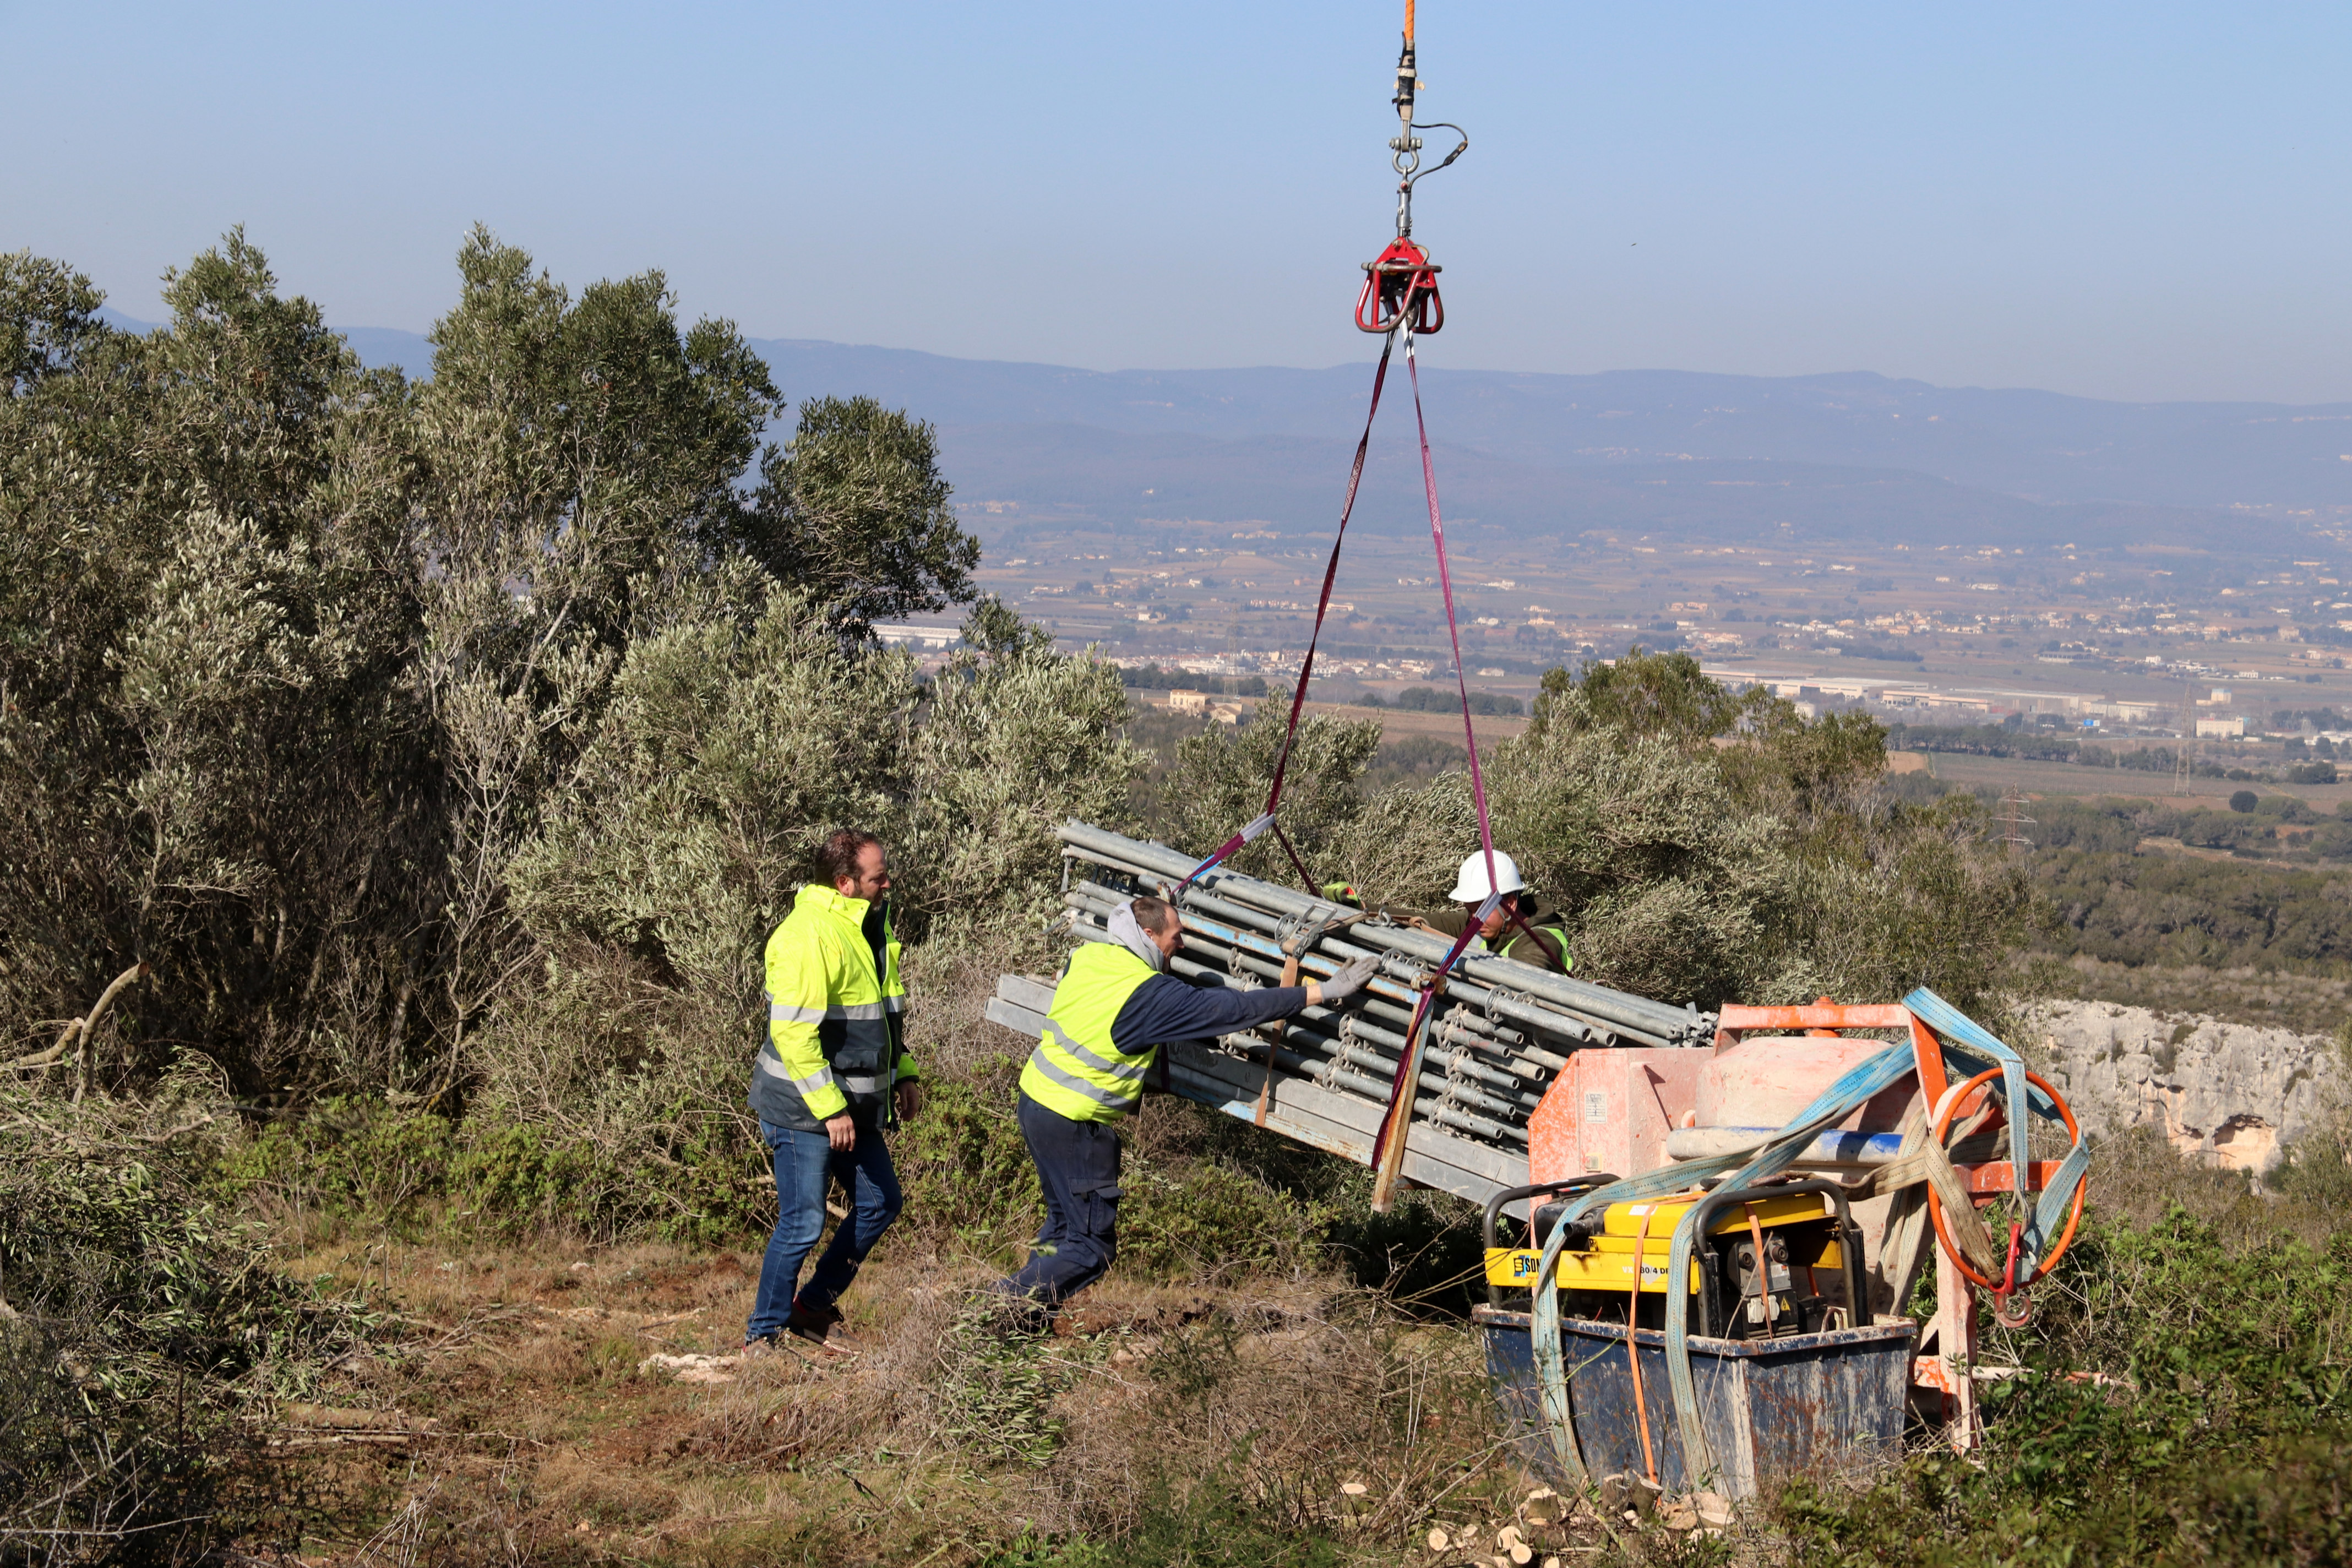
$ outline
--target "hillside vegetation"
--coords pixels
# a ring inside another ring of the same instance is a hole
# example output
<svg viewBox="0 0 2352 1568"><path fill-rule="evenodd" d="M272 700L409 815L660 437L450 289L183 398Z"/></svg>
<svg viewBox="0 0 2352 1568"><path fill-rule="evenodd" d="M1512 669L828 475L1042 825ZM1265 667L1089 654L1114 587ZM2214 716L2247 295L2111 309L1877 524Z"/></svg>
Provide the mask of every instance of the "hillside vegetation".
<svg viewBox="0 0 2352 1568"><path fill-rule="evenodd" d="M926 426L856 395L803 401L785 445L761 441L782 408L764 367L726 322L678 323L658 273L569 290L478 231L426 383L364 370L237 234L167 280L172 324L141 336L106 327L86 279L28 255L0 258L0 1562L1244 1563L1467 1561L1524 1492L1500 1446L1463 1310L1479 1258L1473 1216L1433 1194L1370 1215L1361 1170L1156 1096L1129 1127L1120 1264L1055 1338L1012 1342L980 1331L966 1296L1017 1257L1038 1210L1011 1104L1026 1045L979 1016L998 973L1055 965L1058 820L1075 815L1203 850L1261 809L1282 731L1278 697L1235 731L1134 713L1117 672L982 600ZM1866 1496L1799 1490L1711 1541L1581 1520L1577 1561L2319 1561L2343 1547L2343 1162L2304 1161L2283 1208L2144 1150L2114 1152L2117 1181L2032 1334L1997 1347L2049 1373L2010 1383L1982 1468L1920 1457ZM1723 691L1686 655L1633 653L1578 678L1552 671L1525 730L1483 760L1496 833L1569 929L1580 974L1681 1003L1888 997L1924 983L1998 1022L2016 952L2068 921L1993 844L1983 802L1897 797L1875 723ZM854 822L892 845L927 1112L896 1134L908 1210L845 1303L863 1353L841 1363L728 1363L774 1203L743 1093L761 1006L757 956L821 829ZM1465 753L1380 745L1378 724L1320 714L1300 731L1285 823L1311 865L1399 908L1438 902L1477 833ZM929 673L870 637L876 617L969 604L965 648Z"/></svg>
<svg viewBox="0 0 2352 1568"><path fill-rule="evenodd" d="M2352 983L2352 808L2324 815L2294 796L2248 792L2237 801L2245 810L2185 806L2150 800L2043 798L2031 803L2032 847L2020 854L2047 911L2030 949L2040 960L2025 983L2042 990L2330 1035L2344 1026ZM1905 782L1915 799L1936 801L1946 785L1916 777ZM1989 810L1996 805L1989 790L1975 796Z"/></svg>

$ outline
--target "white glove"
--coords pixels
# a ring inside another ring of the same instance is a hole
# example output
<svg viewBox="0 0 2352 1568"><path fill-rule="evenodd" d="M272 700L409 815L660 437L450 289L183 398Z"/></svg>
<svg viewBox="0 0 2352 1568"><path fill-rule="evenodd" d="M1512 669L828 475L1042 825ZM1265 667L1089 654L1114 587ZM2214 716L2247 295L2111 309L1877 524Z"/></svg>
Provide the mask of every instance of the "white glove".
<svg viewBox="0 0 2352 1568"><path fill-rule="evenodd" d="M1324 1004L1328 1005L1341 1001L1361 990L1379 970L1378 957L1368 955L1346 963L1327 979L1320 982L1318 986Z"/></svg>

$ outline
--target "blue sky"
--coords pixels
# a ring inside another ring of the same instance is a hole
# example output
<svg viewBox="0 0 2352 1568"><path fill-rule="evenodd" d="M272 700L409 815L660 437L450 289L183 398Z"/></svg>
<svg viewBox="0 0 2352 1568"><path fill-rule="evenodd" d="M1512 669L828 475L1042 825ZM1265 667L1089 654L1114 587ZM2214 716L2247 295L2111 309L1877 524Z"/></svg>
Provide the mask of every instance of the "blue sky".
<svg viewBox="0 0 2352 1568"><path fill-rule="evenodd" d="M1102 367L1335 363L1370 354L1347 321L1361 262L1388 238L1391 198L1383 147L1399 5L178 5L0 2L0 58L10 62L9 150L0 163L0 248L29 247L80 265L132 316L155 316L155 277L238 221L334 323L424 329L453 296L455 247L478 218L572 283L659 266L690 313L730 316L747 331ZM1468 126L1470 154L1423 187L1418 229L1444 263L1451 323L1430 354L1451 365L1553 371L1663 367L1773 374L1866 369L1950 384L2026 385L2118 399L2352 400L2352 7L2169 5L1717 5L1425 2L1421 23L1424 113Z"/></svg>

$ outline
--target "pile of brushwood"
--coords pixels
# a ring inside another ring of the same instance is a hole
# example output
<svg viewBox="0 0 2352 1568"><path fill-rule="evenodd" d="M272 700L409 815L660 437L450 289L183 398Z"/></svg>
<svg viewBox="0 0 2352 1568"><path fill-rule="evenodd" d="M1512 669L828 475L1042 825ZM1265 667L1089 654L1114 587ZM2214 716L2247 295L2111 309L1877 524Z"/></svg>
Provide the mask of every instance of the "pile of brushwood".
<svg viewBox="0 0 2352 1568"><path fill-rule="evenodd" d="M219 1204L193 1175L229 1130L217 1124L218 1085L168 1083L139 1104L63 1105L11 1094L0 1102L0 1563L193 1562L229 1541L273 1537L291 1500L263 1445L277 1402L312 1394L335 1360L364 1343L383 1323L355 1302L321 1295L281 1274L259 1227Z"/></svg>

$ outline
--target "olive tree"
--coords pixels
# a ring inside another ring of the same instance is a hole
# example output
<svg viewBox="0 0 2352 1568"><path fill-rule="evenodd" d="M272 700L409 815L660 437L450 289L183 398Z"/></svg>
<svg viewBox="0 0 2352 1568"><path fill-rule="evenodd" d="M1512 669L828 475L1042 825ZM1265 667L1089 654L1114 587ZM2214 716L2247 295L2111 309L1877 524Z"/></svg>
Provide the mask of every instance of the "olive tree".
<svg viewBox="0 0 2352 1568"><path fill-rule="evenodd" d="M459 300L435 328L431 379L363 370L310 301L288 295L240 231L165 278L170 323L141 336L106 326L99 291L69 267L26 255L0 258L0 992L21 1073L55 1068L41 1044L134 960L150 967L109 1012L100 1071L134 1083L188 1049L215 1058L248 1100L350 1086L455 1101L484 1059L473 1041L547 991L565 952L640 967L658 987L734 1006L793 835L838 814L916 824L927 801L945 850L1021 796L985 773L1062 756L1075 800L1104 776L1109 721L1099 677L1038 650L959 671L951 700L931 701L908 663L865 642L873 616L967 600L978 546L957 528L928 426L865 400L813 402L792 445L754 468L781 405L765 368L727 321L682 325L659 272L569 289L480 228L458 253ZM668 725L699 732L697 771L634 782L630 768ZM630 838L604 812L660 812L666 833ZM1034 824L996 842L1020 865L1034 881ZM913 738L935 713L941 730L918 762ZM969 889L991 873L977 860L946 884ZM1054 739L1047 713L1079 715Z"/></svg>
<svg viewBox="0 0 2352 1568"><path fill-rule="evenodd" d="M1613 665L1549 672L1527 731L1494 747L1484 766L1496 844L1515 857L1547 910L1565 919L1579 975L1675 1003L1801 1002L1825 993L1850 999L1890 998L1925 983L1966 1005L1994 986L2005 958L2038 916L2025 875L1990 846L1981 808L1962 798L1923 809L1897 805L1883 793L1884 731L1867 716L1833 714L1809 721L1767 691L1730 692L1705 676L1687 654L1648 655L1636 647ZM1412 908L1435 903L1479 838L1466 776L1455 773L1369 803L1336 844L1337 865L1371 901Z"/></svg>

